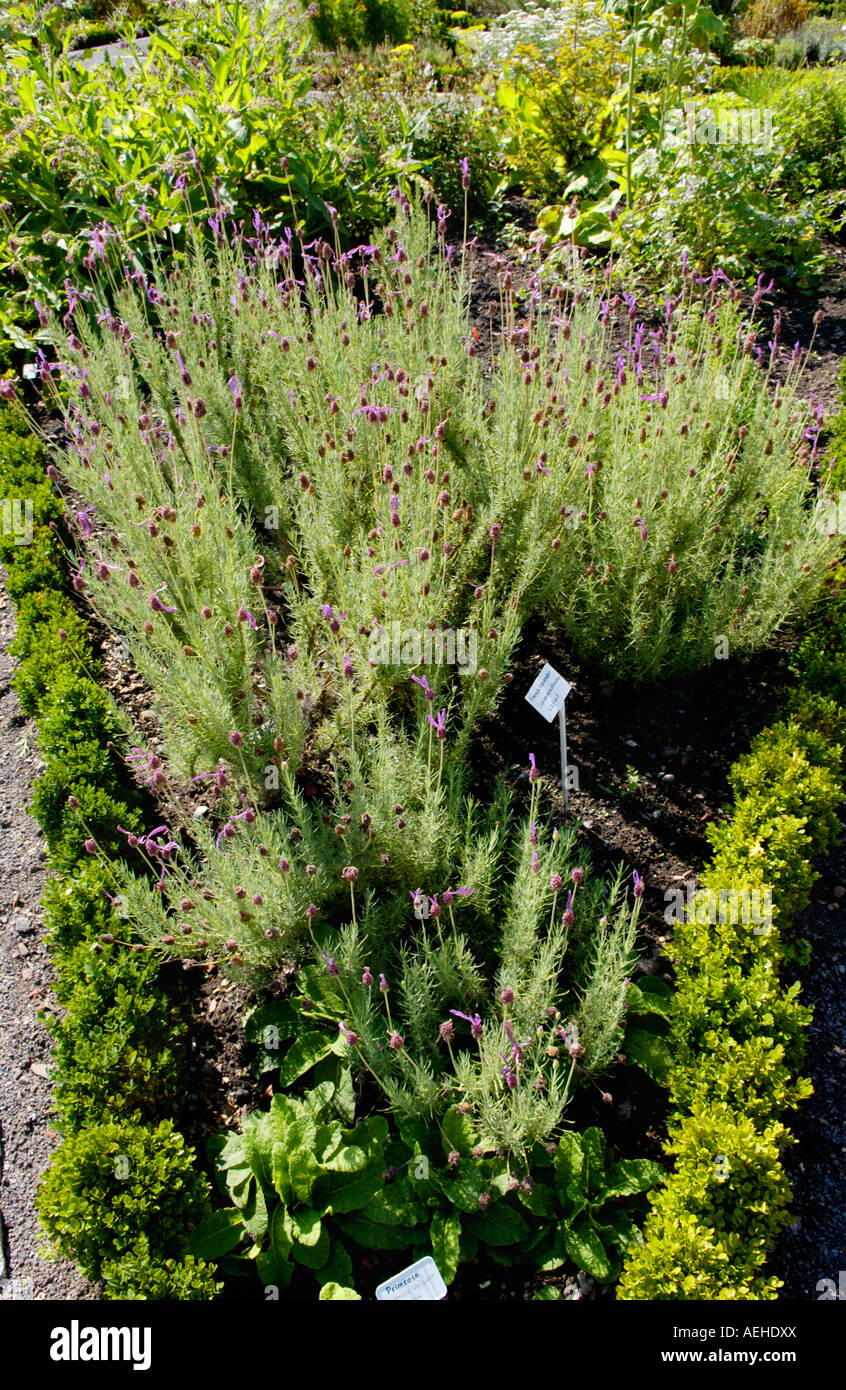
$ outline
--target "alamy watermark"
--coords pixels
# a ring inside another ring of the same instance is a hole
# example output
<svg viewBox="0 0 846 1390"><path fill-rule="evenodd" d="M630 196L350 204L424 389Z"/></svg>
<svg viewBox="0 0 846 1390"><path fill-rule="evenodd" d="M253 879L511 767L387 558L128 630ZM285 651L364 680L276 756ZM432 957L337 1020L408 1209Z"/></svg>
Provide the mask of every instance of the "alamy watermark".
<svg viewBox="0 0 846 1390"><path fill-rule="evenodd" d="M12 536L16 545L31 544L33 536L33 504L31 499L11 498L2 498L0 502L0 531L5 536Z"/></svg>
<svg viewBox="0 0 846 1390"><path fill-rule="evenodd" d="M473 629L425 629L405 628L396 620L384 627L380 627L371 637L369 658L372 665L435 665L444 664L456 667L460 675L475 675L477 668L477 632Z"/></svg>
<svg viewBox="0 0 846 1390"><path fill-rule="evenodd" d="M749 925L753 927L753 935L768 935L772 927L772 888L720 889L716 892L710 889L697 889L695 880L687 880L683 888L667 889L664 894L665 903L664 919L669 926L676 922L690 922L702 925L710 924Z"/></svg>
<svg viewBox="0 0 846 1390"><path fill-rule="evenodd" d="M838 1274L837 1284L833 1278L823 1277L816 1283L816 1291L819 1296L818 1301L846 1301L846 1271L840 1270Z"/></svg>
<svg viewBox="0 0 846 1390"><path fill-rule="evenodd" d="M770 151L773 147L773 111L769 108L716 108L686 100L682 107L672 109L665 115L664 132L693 144L746 144Z"/></svg>

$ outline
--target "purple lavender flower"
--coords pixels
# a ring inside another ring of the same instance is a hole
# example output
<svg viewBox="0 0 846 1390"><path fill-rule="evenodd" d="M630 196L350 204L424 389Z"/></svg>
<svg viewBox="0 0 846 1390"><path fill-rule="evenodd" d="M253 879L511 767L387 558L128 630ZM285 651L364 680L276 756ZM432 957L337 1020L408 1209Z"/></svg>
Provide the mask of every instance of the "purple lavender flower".
<svg viewBox="0 0 846 1390"><path fill-rule="evenodd" d="M472 1037L477 1040L481 1036L483 1028L482 1021L478 1013L471 1016L451 1008L450 1013L454 1016L466 1021L470 1026Z"/></svg>
<svg viewBox="0 0 846 1390"><path fill-rule="evenodd" d="M644 889L644 881L636 869L632 874L634 887L633 890L635 898L639 898L643 895Z"/></svg>
<svg viewBox="0 0 846 1390"><path fill-rule="evenodd" d="M423 689L426 700L430 702L434 700L434 693L430 687L426 676L419 677L412 674L410 679L419 685Z"/></svg>
<svg viewBox="0 0 846 1390"><path fill-rule="evenodd" d="M150 607L154 612L173 613L177 611L175 607L170 607L162 603L158 596L168 587L166 583L150 594L148 601Z"/></svg>
<svg viewBox="0 0 846 1390"><path fill-rule="evenodd" d="M218 762L215 771L203 774L199 774L191 778L191 782L213 778L216 780L217 787L221 789L228 785L228 780L223 765Z"/></svg>
<svg viewBox="0 0 846 1390"><path fill-rule="evenodd" d="M90 506L84 510L76 512L76 519L85 538L90 537L92 530L88 517L96 510L94 506Z"/></svg>
<svg viewBox="0 0 846 1390"><path fill-rule="evenodd" d="M447 712L445 708L440 711L437 720L433 719L431 715L427 714L428 721L436 731L437 736L439 740L445 739L445 729Z"/></svg>

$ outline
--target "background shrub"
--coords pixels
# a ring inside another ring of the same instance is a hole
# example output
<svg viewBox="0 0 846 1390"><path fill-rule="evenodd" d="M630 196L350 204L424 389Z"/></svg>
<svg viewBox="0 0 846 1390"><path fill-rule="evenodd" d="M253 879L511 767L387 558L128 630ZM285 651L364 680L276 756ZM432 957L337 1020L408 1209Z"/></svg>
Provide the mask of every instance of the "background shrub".
<svg viewBox="0 0 846 1390"><path fill-rule="evenodd" d="M739 19L739 26L744 34L752 38L776 37L798 28L808 20L812 13L812 7L807 0L754 0Z"/></svg>
<svg viewBox="0 0 846 1390"><path fill-rule="evenodd" d="M208 1301L215 1298L224 1285L215 1278L215 1265L189 1255L182 1259L156 1259L151 1256L148 1241L143 1239L118 1261L106 1261L101 1269L104 1282L103 1296L104 1300L149 1301Z"/></svg>
<svg viewBox="0 0 846 1390"><path fill-rule="evenodd" d="M207 1211L208 1184L194 1168L194 1157L170 1121L163 1121L154 1128L128 1123L95 1124L66 1139L57 1151L39 1189L36 1204L44 1229L59 1252L76 1261L88 1278L99 1280L105 1263L118 1260L136 1247L140 1235L146 1237L151 1255L160 1258L179 1257L184 1250L191 1231Z"/></svg>

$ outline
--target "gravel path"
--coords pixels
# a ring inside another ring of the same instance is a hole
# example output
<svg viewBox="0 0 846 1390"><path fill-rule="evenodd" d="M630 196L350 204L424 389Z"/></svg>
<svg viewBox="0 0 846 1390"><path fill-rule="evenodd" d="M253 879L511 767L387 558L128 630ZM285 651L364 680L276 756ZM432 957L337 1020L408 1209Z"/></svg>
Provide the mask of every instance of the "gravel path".
<svg viewBox="0 0 846 1390"><path fill-rule="evenodd" d="M23 716L9 683L14 669L6 648L14 634L13 608L4 588L0 587L0 1298L64 1300L94 1297L90 1287L68 1260L46 1260L38 1253L42 1235L34 1207L36 1189L59 1137L50 1128L51 1087L48 1077L50 1038L38 1015L40 1009L52 1007L50 963L41 937L43 922L39 901L44 887L46 849L40 829L26 808L30 784L39 769L35 726Z"/></svg>
<svg viewBox="0 0 846 1390"><path fill-rule="evenodd" d="M803 1104L791 1128L800 1142L789 1151L784 1162L794 1186L793 1210L798 1217L783 1236L768 1266L785 1281L780 1297L816 1301L826 1290L816 1288L821 1279L831 1279L841 1299L846 1299L846 843L841 843L823 864L812 902L800 919L800 933L810 941L813 957L802 975L802 1000L813 1008L814 1016L806 1035L807 1051L803 1073L813 1079L814 1095Z"/></svg>

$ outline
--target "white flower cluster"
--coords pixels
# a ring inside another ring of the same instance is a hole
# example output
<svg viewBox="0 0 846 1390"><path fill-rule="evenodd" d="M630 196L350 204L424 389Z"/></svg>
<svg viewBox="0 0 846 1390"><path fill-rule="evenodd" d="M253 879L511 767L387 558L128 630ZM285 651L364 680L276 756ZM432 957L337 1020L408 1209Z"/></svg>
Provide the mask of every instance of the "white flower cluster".
<svg viewBox="0 0 846 1390"><path fill-rule="evenodd" d="M524 8L512 10L492 21L490 29L482 33L467 33L466 40L472 45L477 62L484 70L502 73L509 68L519 47L530 46L544 56L551 56L565 40L572 41L607 34L611 25L598 4L587 3L583 0L565 0L561 3L547 5L528 0Z"/></svg>

